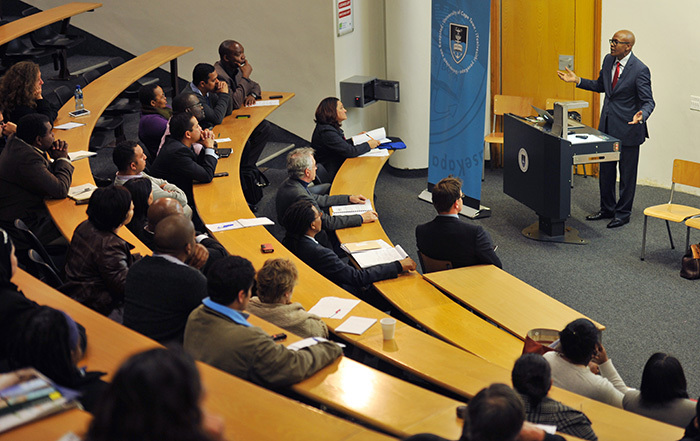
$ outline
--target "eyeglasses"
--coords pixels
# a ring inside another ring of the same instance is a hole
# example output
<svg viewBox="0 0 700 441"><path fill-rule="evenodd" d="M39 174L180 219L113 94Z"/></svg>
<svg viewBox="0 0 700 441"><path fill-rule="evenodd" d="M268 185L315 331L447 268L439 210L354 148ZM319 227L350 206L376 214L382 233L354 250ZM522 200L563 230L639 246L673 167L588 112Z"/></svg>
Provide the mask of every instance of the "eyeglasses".
<svg viewBox="0 0 700 441"><path fill-rule="evenodd" d="M616 46L619 44L624 44L629 45L630 43L631 42L627 42L619 41L615 39L609 39L609 43L614 46Z"/></svg>
<svg viewBox="0 0 700 441"><path fill-rule="evenodd" d="M203 108L203 105L200 101L199 103L194 104L187 107L187 109L194 108Z"/></svg>

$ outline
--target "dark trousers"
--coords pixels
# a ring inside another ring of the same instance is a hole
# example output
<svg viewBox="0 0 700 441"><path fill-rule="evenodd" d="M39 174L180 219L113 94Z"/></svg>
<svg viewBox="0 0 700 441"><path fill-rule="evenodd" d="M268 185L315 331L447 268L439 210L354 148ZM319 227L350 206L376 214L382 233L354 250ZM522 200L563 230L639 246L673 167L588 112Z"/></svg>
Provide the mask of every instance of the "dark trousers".
<svg viewBox="0 0 700 441"><path fill-rule="evenodd" d="M600 211L613 214L615 218L625 220L630 218L636 186L639 155L639 146L626 146L622 145L619 163L620 174L619 195L619 199L616 199L615 183L616 185L618 163L612 162L605 162L600 164L600 174L599 178L600 194Z"/></svg>
<svg viewBox="0 0 700 441"><path fill-rule="evenodd" d="M265 146L270 135L270 124L267 120L263 120L253 131L243 150L241 160L241 167L247 167L254 168Z"/></svg>

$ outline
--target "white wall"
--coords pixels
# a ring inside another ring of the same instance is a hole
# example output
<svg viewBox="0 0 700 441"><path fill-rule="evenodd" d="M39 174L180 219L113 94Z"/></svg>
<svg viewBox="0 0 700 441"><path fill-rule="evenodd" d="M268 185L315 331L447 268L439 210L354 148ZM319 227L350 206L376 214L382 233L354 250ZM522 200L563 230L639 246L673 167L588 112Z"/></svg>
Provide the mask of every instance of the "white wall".
<svg viewBox="0 0 700 441"><path fill-rule="evenodd" d="M700 36L696 21L700 14L700 3L695 0L676 0L669 2L654 0L637 0L633 5L627 2L605 1L602 7L602 22L601 55L609 53L608 39L619 29L628 29L635 33L636 44L632 52L651 69L652 87L656 107L649 120L648 125L650 137L641 147L638 183L667 187L670 186L673 159L678 158L700 162L700 112L689 110L690 95L700 96L700 82L697 74L700 70L700 57L696 49L700 44Z"/></svg>
<svg viewBox="0 0 700 441"><path fill-rule="evenodd" d="M336 83L334 60L334 21L333 2L325 0L238 0L234 2L173 0L161 1L126 0L102 0L103 6L93 12L74 17L70 23L138 56L160 45L192 46L195 50L179 58L180 77L189 78L194 65L200 62L214 63L218 58L218 46L224 39L235 39L243 45L253 70L252 78L259 82L264 90L296 92L296 97L271 115L270 120L309 140L314 127L313 114L318 103L323 97L336 94ZM66 0L29 0L31 4L44 9L64 4Z"/></svg>

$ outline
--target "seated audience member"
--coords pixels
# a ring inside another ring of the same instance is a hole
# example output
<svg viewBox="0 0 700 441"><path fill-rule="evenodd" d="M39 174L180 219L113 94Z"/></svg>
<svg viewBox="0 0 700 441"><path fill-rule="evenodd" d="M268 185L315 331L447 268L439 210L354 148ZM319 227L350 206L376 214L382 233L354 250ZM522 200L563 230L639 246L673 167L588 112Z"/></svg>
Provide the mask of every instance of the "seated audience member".
<svg viewBox="0 0 700 441"><path fill-rule="evenodd" d="M33 367L58 384L81 392L80 402L88 411L92 411L96 400L106 385L99 378L105 373L97 372L84 372L76 365L83 355L80 340L80 334L78 326L69 316L61 311L45 306L38 306L22 314L17 321L23 325L12 333L8 359L9 369L14 370L27 367Z"/></svg>
<svg viewBox="0 0 700 441"><path fill-rule="evenodd" d="M649 359L644 368L642 376L640 390L632 389L626 392L623 399L623 409L679 427L686 427L695 415L696 403L688 398L687 384L683 369L678 359L670 355L662 353L655 353Z"/></svg>
<svg viewBox="0 0 700 441"><path fill-rule="evenodd" d="M90 198L87 210L88 219L80 224L74 232L66 260L65 273L66 283L61 287L61 291L88 307L104 315L108 315L121 304L124 296L124 285L128 271L134 261L131 251L134 247L118 236L118 232L122 227L130 222L133 215L133 206L130 193L122 187L111 186L96 189Z"/></svg>
<svg viewBox="0 0 700 441"><path fill-rule="evenodd" d="M132 356L122 364L98 402L84 440L89 441L123 441L128 440L151 441L177 440L190 441L210 441L223 440L223 419L217 416L206 414L201 407L204 395L199 373L195 364L190 357L180 351L155 348Z"/></svg>
<svg viewBox="0 0 700 441"><path fill-rule="evenodd" d="M221 124L225 116L231 114L231 98L229 91L228 84L224 81L219 81L217 73L213 65L205 63L199 63L194 67L192 75L192 80L185 92L190 92L194 93L202 105L204 113L204 119L199 121L202 126L208 128Z"/></svg>
<svg viewBox="0 0 700 441"><path fill-rule="evenodd" d="M698 399L695 416L685 428L684 437L679 441L700 441L700 399Z"/></svg>
<svg viewBox="0 0 700 441"><path fill-rule="evenodd" d="M230 109L238 109L243 106L249 106L254 104L257 98L261 98L261 89L259 84L251 79L252 67L245 55L243 46L238 42L231 40L224 40L218 48L220 59L214 65L219 81L227 84L231 98ZM253 131L244 148L241 160L241 167L254 168L266 144L270 134L270 123L264 119Z"/></svg>
<svg viewBox="0 0 700 441"><path fill-rule="evenodd" d="M61 233L54 224L44 202L45 198L61 199L66 197L71 184L74 167L68 158L68 145L64 141L55 140L49 120L45 115L35 114L23 117L18 125L16 135L10 140L0 156L0 226L9 233L21 254L33 246L14 228L14 220L19 218L27 225L43 244L67 244Z"/></svg>
<svg viewBox="0 0 700 441"><path fill-rule="evenodd" d="M134 213L130 222L126 226L134 235L138 236L145 226L147 222L147 212L149 207L153 200L152 183L146 178L140 178L127 181L124 186L130 193L132 197L132 201L134 205Z"/></svg>
<svg viewBox="0 0 700 441"><path fill-rule="evenodd" d="M545 359L549 362L554 385L578 394L621 408L624 394L630 389L620 377L599 340L599 332L595 326L590 320L582 318L569 323L559 334L560 340L561 352L550 351L544 354ZM600 375L594 374L587 365L592 361L599 365Z"/></svg>
<svg viewBox="0 0 700 441"><path fill-rule="evenodd" d="M57 111L48 100L43 98L42 87L43 83L39 67L36 63L29 61L21 61L10 67L0 81L0 107L5 113L6 120L18 124L20 119L25 115L37 113L46 116L52 125L57 116Z"/></svg>
<svg viewBox="0 0 700 441"><path fill-rule="evenodd" d="M298 281L298 270L292 261L288 259L277 258L267 260L256 276L256 296L252 297L247 307L249 312L292 333L301 337L328 337L328 330L326 325L318 316L308 313L300 303L291 301L292 293Z"/></svg>
<svg viewBox="0 0 700 441"><path fill-rule="evenodd" d="M322 215L322 225L324 230L333 230L358 226L365 222L373 222L378 218L375 211L366 212L361 215L341 216L330 216L322 212L322 208L327 208L334 205L363 204L367 199L362 195L336 195L332 196L315 194L309 191L309 184L316 178L316 162L314 158L314 149L306 147L293 150L287 155L287 166L288 178L280 185L276 197L276 211L278 220L281 220L289 207L298 200L309 200ZM322 243L329 245L325 233L319 238Z"/></svg>
<svg viewBox="0 0 700 441"><path fill-rule="evenodd" d="M180 113L187 113L195 117L199 121L203 121L205 116L203 106L196 95L193 92L185 91L177 95L173 100L173 116ZM170 135L169 120L158 148L158 153ZM202 144L197 142L192 147L196 154L199 154L204 147ZM205 129L201 132L203 138L213 137L213 133L209 129ZM155 156L151 159L155 160Z"/></svg>
<svg viewBox="0 0 700 441"><path fill-rule="evenodd" d="M182 205L187 216L191 217L191 209L188 205L187 197L183 190L163 179L156 178L144 172L146 165L147 157L142 147L136 142L132 140L126 140L117 144L113 151L112 158L114 163L118 170L114 181L115 185L123 185L129 180L141 178L146 178L151 181L154 201L166 197L175 199Z"/></svg>
<svg viewBox="0 0 700 441"><path fill-rule="evenodd" d="M525 410L523 402L515 391L505 384L495 383L481 390L470 400L466 410L462 434L458 441L564 441L564 437L545 433L543 429L537 427L525 420ZM443 437L429 434L418 434L405 439L405 441L446 441Z"/></svg>
<svg viewBox="0 0 700 441"><path fill-rule="evenodd" d="M244 311L249 302L254 281L255 271L251 263L246 259L236 256L229 256L214 263L207 276L207 284L209 295L198 308L190 314L185 331L184 348L196 359L247 380L273 387L284 387L304 380L343 354L340 347L333 342L322 341L297 351L293 351L275 343L272 338L261 329L253 326L246 320L248 316Z"/></svg>
<svg viewBox="0 0 700 441"><path fill-rule="evenodd" d="M328 182L332 181L345 159L359 156L379 146L380 141L372 139L367 142L355 146L351 139L345 139L341 126L343 121L347 119L346 110L340 100L334 97L329 97L322 100L315 111L315 118L316 126L313 133L311 143L316 152L318 163L324 167L328 175Z"/></svg>
<svg viewBox="0 0 700 441"><path fill-rule="evenodd" d="M552 385L551 374L551 369L547 361L540 354L524 354L516 361L512 373L512 380L514 388L519 394L524 403L527 421L537 424L554 425L557 431L587 440L597 440L590 421L585 414L548 397L547 395Z"/></svg>
<svg viewBox="0 0 700 441"><path fill-rule="evenodd" d="M212 181L218 160L218 156L215 152L213 134L209 133L204 137L200 126L196 118L188 113L180 113L173 116L169 123L170 135L155 160L150 170L153 176L167 180L183 190L193 210L193 221L197 229L204 230L204 224L196 213L192 186L194 180L205 184ZM197 154L192 149L193 143L201 142L205 148Z"/></svg>
<svg viewBox="0 0 700 441"><path fill-rule="evenodd" d="M306 199L302 199L291 205L287 210L281 222L288 232L282 243L293 253L308 265L325 277L344 288L355 293L377 281L393 278L406 271L415 270L416 266L415 262L409 257L402 260L378 265L362 269L357 269L344 262L331 250L318 243L314 238L322 227L321 214L312 202Z"/></svg>
<svg viewBox="0 0 700 441"><path fill-rule="evenodd" d="M416 228L416 234L417 246L420 252L433 259L450 261L455 268L481 264L492 264L502 269L502 264L495 252L493 244L489 235L482 226L462 221L458 218L462 208L462 182L459 178L449 177L441 180L432 188L432 202L438 214L433 220Z"/></svg>
<svg viewBox="0 0 700 441"><path fill-rule="evenodd" d="M155 248L154 237L156 227L159 222L169 216L176 214L183 214L182 208L175 200L168 198L163 198L154 202L148 209L147 223L138 238L150 249ZM217 241L206 234L206 233L197 233L196 239L197 243L193 254L187 259L186 263L194 268L199 269L205 274L212 263L217 260L228 255L224 247Z"/></svg>
<svg viewBox="0 0 700 441"><path fill-rule="evenodd" d="M191 221L182 215L173 215L164 219L157 224L155 231L153 255L144 257L131 267L126 279L123 324L128 327L163 344L173 342L182 343L186 323L189 313L200 305L207 292L206 279L202 273L186 263L196 251L195 232Z"/></svg>
<svg viewBox="0 0 700 441"><path fill-rule="evenodd" d="M16 133L16 124L5 120L2 112L0 109L0 154L5 146L7 142L9 136Z"/></svg>
<svg viewBox="0 0 700 441"><path fill-rule="evenodd" d="M150 163L155 159L162 138L166 130L167 124L173 113L172 109L167 106L167 99L161 87L157 84L143 85L139 90L139 100L141 104L141 114L139 122L138 135L139 139L147 149Z"/></svg>

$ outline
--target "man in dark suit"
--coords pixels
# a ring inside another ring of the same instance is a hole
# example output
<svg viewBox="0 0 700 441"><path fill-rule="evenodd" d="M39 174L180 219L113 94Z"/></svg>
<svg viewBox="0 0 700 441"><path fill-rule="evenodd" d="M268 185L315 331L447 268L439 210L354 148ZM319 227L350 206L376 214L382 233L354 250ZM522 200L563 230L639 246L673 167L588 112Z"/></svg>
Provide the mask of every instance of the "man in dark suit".
<svg viewBox="0 0 700 441"><path fill-rule="evenodd" d="M150 169L151 175L168 181L184 191L193 209L193 221L197 229L204 230L204 225L194 208L193 181L207 183L212 181L218 160L218 156L214 149L214 141L212 132L203 132L196 117L188 113L180 113L173 116L169 123L170 133ZM203 147L200 152L194 152L193 145L197 143L201 143Z"/></svg>
<svg viewBox="0 0 700 441"><path fill-rule="evenodd" d="M639 146L648 138L647 121L655 106L652 94L649 68L631 52L635 42L634 34L627 30L619 30L610 41L610 54L605 56L598 80L591 80L580 78L567 68L566 72L558 71L558 75L563 81L576 83L578 88L606 93L598 130L620 139L622 145L619 164L620 172L620 183L619 200L615 196L615 183L617 176L616 164L612 162L600 163L600 209L597 213L587 216L586 220L613 219L607 224L608 228L616 228L629 222L635 192L639 154Z"/></svg>
<svg viewBox="0 0 700 441"><path fill-rule="evenodd" d="M461 221L458 216L462 208L462 182L459 178L447 177L438 182L432 189L432 202L438 214L435 219L416 228L416 238L419 251L433 259L450 261L455 268L481 264L492 264L502 268L502 264L495 252L493 244L489 235L481 226Z"/></svg>

